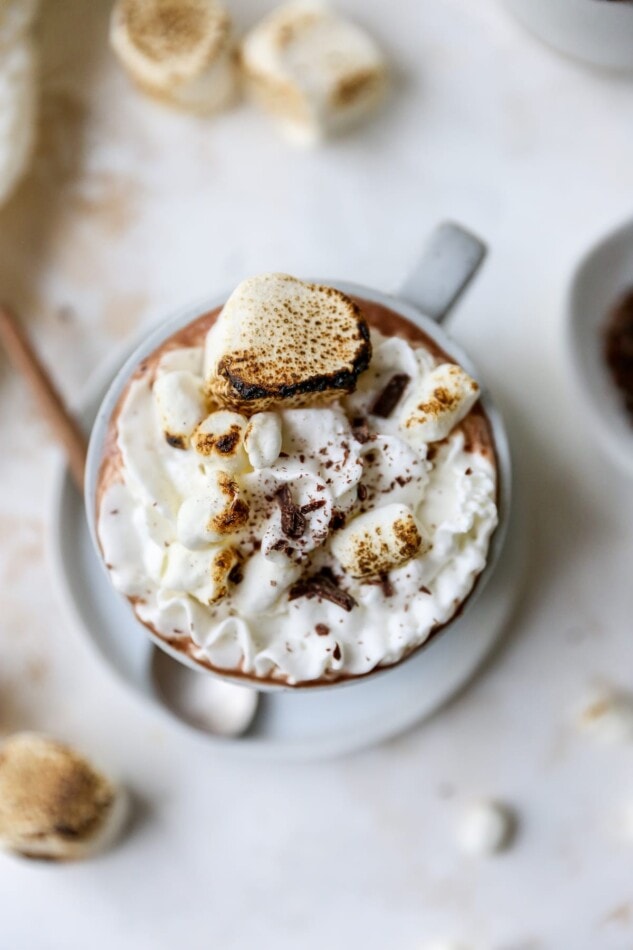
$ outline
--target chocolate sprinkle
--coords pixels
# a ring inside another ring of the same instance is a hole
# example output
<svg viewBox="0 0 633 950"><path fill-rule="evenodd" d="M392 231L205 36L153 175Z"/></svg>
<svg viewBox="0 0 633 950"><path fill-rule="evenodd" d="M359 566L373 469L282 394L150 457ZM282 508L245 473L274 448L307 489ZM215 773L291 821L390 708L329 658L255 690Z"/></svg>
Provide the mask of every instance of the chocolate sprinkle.
<svg viewBox="0 0 633 950"><path fill-rule="evenodd" d="M344 527L345 523L345 515L339 510L334 510L330 519L328 527L330 531L336 531Z"/></svg>
<svg viewBox="0 0 633 950"><path fill-rule="evenodd" d="M388 418L396 407L410 381L410 375L403 373L398 373L391 378L382 391L378 394L369 410L371 414L383 418Z"/></svg>
<svg viewBox="0 0 633 950"><path fill-rule="evenodd" d="M285 484L276 492L276 497L280 507L281 515L281 527L284 534L289 538L296 539L302 537L306 527L306 522L300 508L293 502L289 486Z"/></svg>
<svg viewBox="0 0 633 950"><path fill-rule="evenodd" d="M368 491L366 486L361 483L359 483L357 487L357 496L359 501L365 501L367 497Z"/></svg>
<svg viewBox="0 0 633 950"><path fill-rule="evenodd" d="M327 625L322 623L315 624L315 631L318 636L326 636L330 634L330 629Z"/></svg>
<svg viewBox="0 0 633 950"><path fill-rule="evenodd" d="M333 572L326 568L315 574L301 579L289 589L288 598L291 601L304 596L309 599L317 597L331 602L348 612L357 604L356 600L347 592L339 588Z"/></svg>
<svg viewBox="0 0 633 950"><path fill-rule="evenodd" d="M300 510L303 514L312 512L321 508L325 506L326 502L324 498L319 500L314 500L308 503L303 505Z"/></svg>

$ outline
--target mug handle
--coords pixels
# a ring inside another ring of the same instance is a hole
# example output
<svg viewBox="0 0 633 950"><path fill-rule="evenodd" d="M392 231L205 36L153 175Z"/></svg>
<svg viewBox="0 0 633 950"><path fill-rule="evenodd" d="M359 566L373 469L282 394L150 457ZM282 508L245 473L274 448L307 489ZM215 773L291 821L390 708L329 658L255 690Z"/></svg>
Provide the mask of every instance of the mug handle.
<svg viewBox="0 0 633 950"><path fill-rule="evenodd" d="M399 297L412 304L436 322L442 323L448 315L480 267L487 253L487 247L477 236L453 222L442 222L432 231L416 266L397 293Z"/></svg>

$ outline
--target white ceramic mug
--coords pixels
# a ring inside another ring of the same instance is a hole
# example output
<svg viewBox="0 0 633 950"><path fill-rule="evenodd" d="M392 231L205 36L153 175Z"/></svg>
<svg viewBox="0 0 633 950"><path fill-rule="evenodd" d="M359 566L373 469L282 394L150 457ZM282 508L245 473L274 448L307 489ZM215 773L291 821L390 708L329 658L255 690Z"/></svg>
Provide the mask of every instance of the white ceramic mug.
<svg viewBox="0 0 633 950"><path fill-rule="evenodd" d="M633 70L633 4L628 0L504 0L506 7L532 32L542 40L566 54L586 61L597 66L622 70Z"/></svg>
<svg viewBox="0 0 633 950"><path fill-rule="evenodd" d="M444 222L433 232L416 267L397 295L391 295L352 283L312 278L315 282L336 287L345 293L375 302L393 310L420 327L434 342L481 382L479 375L468 357L440 326L479 267L485 255L485 248L481 241L457 225ZM96 493L106 437L112 413L129 379L140 363L168 338L202 314L221 306L230 294L225 293L184 309L154 329L132 353L115 376L98 410L91 433L86 468L85 497L87 517L91 535L101 563L106 571L97 537L96 518ZM503 548L510 510L511 494L511 462L509 445L503 419L483 384L480 400L491 424L497 459L499 523L492 538L486 565L459 615L463 617L480 595L493 571ZM362 677L341 680L315 687L309 684L285 685L234 676L229 671L221 678L266 691L277 690L324 689L364 682L373 677L387 674L391 667L378 667ZM145 629L156 645L180 662L200 671L202 666ZM426 645L422 644L396 665L405 662ZM437 632L442 634L452 625L450 621ZM209 670L210 675L222 675Z"/></svg>

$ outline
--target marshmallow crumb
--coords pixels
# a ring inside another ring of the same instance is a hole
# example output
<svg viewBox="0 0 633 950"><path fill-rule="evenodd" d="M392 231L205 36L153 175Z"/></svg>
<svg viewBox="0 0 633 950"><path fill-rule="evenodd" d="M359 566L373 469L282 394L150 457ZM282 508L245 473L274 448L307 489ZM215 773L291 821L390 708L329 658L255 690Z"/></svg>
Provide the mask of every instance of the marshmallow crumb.
<svg viewBox="0 0 633 950"><path fill-rule="evenodd" d="M516 820L511 810L500 802L483 799L469 804L462 813L456 829L456 839L460 849L466 853L478 856L492 855L503 850L510 844L516 825Z"/></svg>
<svg viewBox="0 0 633 950"><path fill-rule="evenodd" d="M122 792L87 760L68 746L43 736L25 733L8 738L0 748L0 847L26 857L53 860L79 859L101 850L111 843L120 831L126 816L125 799Z"/></svg>
<svg viewBox="0 0 633 950"><path fill-rule="evenodd" d="M617 690L600 692L582 711L579 720L579 726L582 731L607 744L619 744L633 741L633 694Z"/></svg>

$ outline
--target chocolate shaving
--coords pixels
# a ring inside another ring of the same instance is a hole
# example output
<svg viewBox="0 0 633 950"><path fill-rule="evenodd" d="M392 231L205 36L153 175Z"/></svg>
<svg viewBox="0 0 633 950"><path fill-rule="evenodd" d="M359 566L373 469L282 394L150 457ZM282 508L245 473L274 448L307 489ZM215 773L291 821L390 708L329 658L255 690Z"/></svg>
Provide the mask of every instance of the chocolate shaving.
<svg viewBox="0 0 633 950"><path fill-rule="evenodd" d="M357 497L360 502L365 501L367 497L368 491L366 486L361 483L359 483L357 487Z"/></svg>
<svg viewBox="0 0 633 950"><path fill-rule="evenodd" d="M395 589L387 573L381 573L377 578L371 579L364 582L373 585L380 586L383 594L386 598L392 597L395 593Z"/></svg>
<svg viewBox="0 0 633 950"><path fill-rule="evenodd" d="M315 631L318 636L326 636L330 634L330 629L327 625L322 623L315 624Z"/></svg>
<svg viewBox="0 0 633 950"><path fill-rule="evenodd" d="M289 486L284 484L276 493L276 497L280 507L281 515L281 527L284 534L289 538L296 539L302 537L306 527L306 522L300 508L293 502Z"/></svg>
<svg viewBox="0 0 633 950"><path fill-rule="evenodd" d="M396 407L410 381L410 375L403 373L398 373L392 377L381 392L376 397L369 410L371 414L383 418L388 418Z"/></svg>
<svg viewBox="0 0 633 950"><path fill-rule="evenodd" d="M303 514L312 512L321 508L325 506L326 502L324 498L319 500L314 500L308 503L301 506L300 510Z"/></svg>
<svg viewBox="0 0 633 950"><path fill-rule="evenodd" d="M347 592L338 587L335 576L331 570L324 568L316 574L301 579L289 589L288 598L291 601L304 596L309 599L317 597L331 602L348 612L357 604L356 600Z"/></svg>
<svg viewBox="0 0 633 950"><path fill-rule="evenodd" d="M371 433L367 421L362 417L358 417L352 420L352 434L356 441L361 444L366 444L371 438Z"/></svg>
<svg viewBox="0 0 633 950"><path fill-rule="evenodd" d="M337 643L335 647L332 655L334 659L338 661L339 660L341 659L341 652L340 645Z"/></svg>

